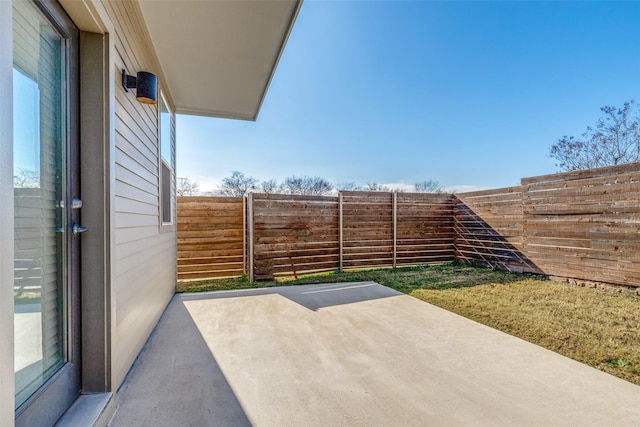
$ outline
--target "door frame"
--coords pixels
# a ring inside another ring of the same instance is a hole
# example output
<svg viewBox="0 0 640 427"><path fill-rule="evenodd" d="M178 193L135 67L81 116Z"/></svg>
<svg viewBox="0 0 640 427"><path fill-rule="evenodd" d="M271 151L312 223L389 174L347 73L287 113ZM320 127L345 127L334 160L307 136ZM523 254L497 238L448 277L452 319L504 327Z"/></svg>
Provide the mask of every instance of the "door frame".
<svg viewBox="0 0 640 427"><path fill-rule="evenodd" d="M114 62L118 56L115 47L115 28L105 7L100 1L58 0L80 29L80 126L82 137L81 142L82 224L90 230L82 236L81 305L82 343L82 393L113 393L112 370L113 350L112 339L112 323L115 316L115 304L111 280L115 273L114 254L115 231L112 226L115 222L115 137L115 89L120 85L121 67L114 68Z"/></svg>
<svg viewBox="0 0 640 427"><path fill-rule="evenodd" d="M113 167L115 135L112 126L114 88L110 64L113 49L110 34L80 31L80 97L82 142L81 140L82 219L83 225L90 229L82 238L81 307L82 341L82 391L88 393L112 392L111 369L112 352L111 337L111 324L113 306L111 288L113 249L112 242L115 238L111 225L114 221L114 203L111 190L115 185Z"/></svg>
<svg viewBox="0 0 640 427"><path fill-rule="evenodd" d="M14 374L14 304L13 285L14 273L13 269L14 259L14 216L13 183L13 54L12 1L0 1L0 92L5 95L0 98L0 284L0 358L0 412L0 418L4 420L11 420L14 413L14 395L15 391Z"/></svg>

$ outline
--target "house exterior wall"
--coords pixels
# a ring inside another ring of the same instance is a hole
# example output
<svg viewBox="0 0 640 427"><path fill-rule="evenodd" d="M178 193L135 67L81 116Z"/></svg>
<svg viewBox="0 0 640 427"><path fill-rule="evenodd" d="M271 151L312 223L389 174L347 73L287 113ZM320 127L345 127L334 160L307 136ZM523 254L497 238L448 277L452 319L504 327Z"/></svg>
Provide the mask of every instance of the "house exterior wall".
<svg viewBox="0 0 640 427"><path fill-rule="evenodd" d="M114 172L115 181L112 190L114 197L114 233L111 288L114 307L112 311L111 379L112 389L117 390L175 291L176 279L176 244L175 227L161 226L160 204L158 106L142 104L136 101L134 93L126 93L121 84L121 70L125 69L131 74L141 71L150 71L160 75L160 71L150 43L145 32L145 27L136 5L131 2L113 2L103 1L103 5L113 26L115 51L112 67L115 83L114 127L115 131ZM172 200L172 216L175 220L175 200Z"/></svg>

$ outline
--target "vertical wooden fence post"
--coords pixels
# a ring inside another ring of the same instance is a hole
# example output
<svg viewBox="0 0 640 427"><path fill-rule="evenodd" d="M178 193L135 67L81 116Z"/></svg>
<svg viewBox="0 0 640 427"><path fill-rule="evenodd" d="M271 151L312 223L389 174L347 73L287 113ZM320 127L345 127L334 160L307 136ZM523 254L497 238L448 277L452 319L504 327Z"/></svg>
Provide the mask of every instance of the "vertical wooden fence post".
<svg viewBox="0 0 640 427"><path fill-rule="evenodd" d="M393 233L393 268L396 269L397 247L397 193L395 190L392 194L392 211Z"/></svg>
<svg viewBox="0 0 640 427"><path fill-rule="evenodd" d="M247 200L247 208L248 216L247 214L248 228L248 249L249 253L248 257L249 273L248 271L249 280L252 284L254 281L254 212L253 193L249 193Z"/></svg>
<svg viewBox="0 0 640 427"><path fill-rule="evenodd" d="M339 272L343 272L343 194L340 190L338 197L339 207Z"/></svg>
<svg viewBox="0 0 640 427"><path fill-rule="evenodd" d="M247 255L247 219L248 221L247 214L247 196L243 196L243 209L242 213L243 231L243 271L248 274Z"/></svg>
<svg viewBox="0 0 640 427"><path fill-rule="evenodd" d="M520 183L521 190L520 205L520 209L522 209L522 216L521 220L522 228L522 253L527 254L531 253L530 238L529 234L531 233L531 225L534 219L534 217L529 209L524 210L524 201L530 197L529 192L531 188L529 184L525 184L521 178L521 185Z"/></svg>

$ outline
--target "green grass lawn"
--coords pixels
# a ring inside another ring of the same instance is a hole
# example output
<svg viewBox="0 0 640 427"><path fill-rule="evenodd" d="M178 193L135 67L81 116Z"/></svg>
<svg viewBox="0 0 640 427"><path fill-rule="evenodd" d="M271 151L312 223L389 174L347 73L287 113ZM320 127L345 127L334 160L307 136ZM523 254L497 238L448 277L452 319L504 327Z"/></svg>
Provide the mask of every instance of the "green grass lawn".
<svg viewBox="0 0 640 427"><path fill-rule="evenodd" d="M288 278L267 282L251 283L245 278L178 283L178 292L192 292L320 283L373 281L536 344L634 383L640 385L640 298L630 295L608 292L602 290L574 287L549 281L542 278L456 264L449 265L368 270L310 275L295 280Z"/></svg>

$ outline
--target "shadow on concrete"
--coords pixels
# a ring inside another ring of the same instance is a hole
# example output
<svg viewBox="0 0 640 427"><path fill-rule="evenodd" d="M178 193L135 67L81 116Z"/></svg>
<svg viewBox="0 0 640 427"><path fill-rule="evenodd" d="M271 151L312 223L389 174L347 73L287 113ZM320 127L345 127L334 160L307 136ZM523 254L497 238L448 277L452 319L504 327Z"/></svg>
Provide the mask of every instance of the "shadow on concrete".
<svg viewBox="0 0 640 427"><path fill-rule="evenodd" d="M303 285L230 291L220 291L191 294L180 294L183 301L232 298L267 295L280 295L310 310L315 311L322 308L368 301L397 296L403 294L399 292L372 282L353 282L351 283L323 284Z"/></svg>
<svg viewBox="0 0 640 427"><path fill-rule="evenodd" d="M127 376L119 392L118 407L109 427L149 426L158 427L191 426L219 426L223 425L244 426L252 425L209 348L180 298L174 298L160 320Z"/></svg>

